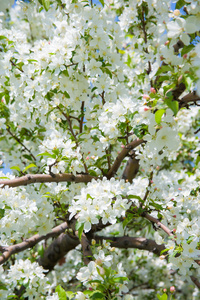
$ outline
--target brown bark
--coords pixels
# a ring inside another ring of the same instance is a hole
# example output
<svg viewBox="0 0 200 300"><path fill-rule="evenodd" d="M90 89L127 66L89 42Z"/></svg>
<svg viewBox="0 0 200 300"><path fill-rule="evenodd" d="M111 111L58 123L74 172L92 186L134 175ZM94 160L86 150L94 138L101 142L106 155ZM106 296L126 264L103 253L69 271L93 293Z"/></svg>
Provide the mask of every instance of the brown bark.
<svg viewBox="0 0 200 300"><path fill-rule="evenodd" d="M0 251L2 252L2 256L0 256L0 264L2 264L7 261L10 257L12 255L16 253L18 253L34 246L38 243L43 240L50 239L48 238L54 237L65 231L68 227L67 223L65 222L61 224L52 229L52 232L49 233L45 235L39 236L41 235L37 234L28 239L27 239L22 242L8 247L0 246Z"/></svg>
<svg viewBox="0 0 200 300"><path fill-rule="evenodd" d="M123 149L119 154L115 160L115 161L111 168L108 172L107 177L109 179L115 175L123 160L126 157L130 150L131 150L135 148L146 141L142 140L144 139L136 139L124 147Z"/></svg>
<svg viewBox="0 0 200 300"><path fill-rule="evenodd" d="M148 239L141 237L131 237L127 236L121 237L111 237L99 236L95 236L95 240L98 242L102 242L104 240L108 240L110 243L112 247L128 249L129 248L134 248L142 250L146 250L152 252L157 255L161 255L161 251L165 250L165 246L163 245L158 245L154 240Z"/></svg>
<svg viewBox="0 0 200 300"><path fill-rule="evenodd" d="M61 174L55 174L51 175L47 174L28 174L22 177L12 179L8 180L0 180L1 189L7 185L10 187L15 187L36 183L55 182L73 182L77 183L84 182L86 183L91 181L93 179L98 179L98 177L92 176L88 174L80 174L76 175L65 173Z"/></svg>
<svg viewBox="0 0 200 300"><path fill-rule="evenodd" d="M132 181L135 177L139 169L139 160L135 158L135 153L133 150L133 152L129 158L129 160L128 160L122 176L122 180L123 178L124 180L129 182L132 183Z"/></svg>
<svg viewBox="0 0 200 300"><path fill-rule="evenodd" d="M53 241L49 247L45 250L44 255L45 256L41 257L40 258L38 261L41 266L45 269L48 269L49 271L53 270L54 267L61 258L65 255L71 250L73 249L80 243L78 238L72 237L67 234L62 233L58 238Z"/></svg>

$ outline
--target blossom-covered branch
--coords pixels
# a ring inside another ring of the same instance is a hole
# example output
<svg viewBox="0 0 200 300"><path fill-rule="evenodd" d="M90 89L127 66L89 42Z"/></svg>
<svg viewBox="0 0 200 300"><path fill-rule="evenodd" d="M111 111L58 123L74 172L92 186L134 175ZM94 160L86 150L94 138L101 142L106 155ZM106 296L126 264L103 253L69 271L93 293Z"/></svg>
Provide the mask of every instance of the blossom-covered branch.
<svg viewBox="0 0 200 300"><path fill-rule="evenodd" d="M13 254L21 252L25 250L33 247L41 241L44 240L55 237L65 231L68 227L67 223L65 222L53 228L52 231L45 235L41 235L37 234L28 239L24 239L24 241L20 243L12 245L13 246L0 246L0 251L2 254L0 257L0 264L2 264L6 262Z"/></svg>

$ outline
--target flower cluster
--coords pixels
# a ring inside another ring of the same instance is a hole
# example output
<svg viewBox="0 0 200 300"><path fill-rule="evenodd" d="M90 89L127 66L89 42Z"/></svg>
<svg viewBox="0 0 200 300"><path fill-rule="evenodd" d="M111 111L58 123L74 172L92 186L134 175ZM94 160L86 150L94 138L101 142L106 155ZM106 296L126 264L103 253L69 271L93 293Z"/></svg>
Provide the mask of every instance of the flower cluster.
<svg viewBox="0 0 200 300"><path fill-rule="evenodd" d="M10 241L14 241L19 239L23 235L27 236L29 232L33 232L37 226L37 229L40 234L44 234L50 231L52 227L52 223L55 217L52 205L48 202L46 198L42 198L36 191L33 187L28 193L26 187L19 188L10 188L9 189L7 185L5 188L0 190L0 209L1 213L0 224L0 230L3 241L9 244ZM23 218L23 222L21 222L21 218ZM12 175L11 178L15 178Z"/></svg>
<svg viewBox="0 0 200 300"><path fill-rule="evenodd" d="M126 211L130 206L131 204L125 196L127 194L129 183L125 183L123 180L119 181L114 179L108 180L104 177L103 180L94 180L88 184L86 188L82 188L80 195L75 196L69 209L70 215L70 219L77 214L78 221L81 223L84 223L84 231L86 232L90 231L92 224L97 224L101 218L103 224L109 223L113 224L117 222L117 218L124 217Z"/></svg>
<svg viewBox="0 0 200 300"><path fill-rule="evenodd" d="M39 266L36 262L31 263L31 261L27 259L25 260L19 259L21 260L16 261L14 265L11 266L9 272L5 275L3 272L3 268L0 269L1 275L1 281L3 278L3 284L4 288L0 290L1 299L4 300L9 299L6 297L12 297L14 293L14 289L16 288L23 294L22 297L30 299L30 300L34 299L38 299L59 300L58 296L55 292L52 296L51 289L51 285L45 276L43 268ZM26 287L25 290L22 286ZM9 285L9 288L6 286Z"/></svg>

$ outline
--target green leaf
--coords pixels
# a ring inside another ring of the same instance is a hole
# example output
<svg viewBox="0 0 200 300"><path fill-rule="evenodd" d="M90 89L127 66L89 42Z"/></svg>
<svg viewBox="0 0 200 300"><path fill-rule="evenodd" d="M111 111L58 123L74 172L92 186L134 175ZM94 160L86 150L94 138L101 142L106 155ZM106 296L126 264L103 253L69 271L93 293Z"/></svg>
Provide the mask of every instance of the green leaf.
<svg viewBox="0 0 200 300"><path fill-rule="evenodd" d="M134 198L139 200L141 203L143 201L140 196L134 195L128 195L128 197L126 198L130 199Z"/></svg>
<svg viewBox="0 0 200 300"><path fill-rule="evenodd" d="M0 219L4 217L5 211L5 209L0 209Z"/></svg>
<svg viewBox="0 0 200 300"><path fill-rule="evenodd" d="M44 255L44 246L43 245L39 245L37 249L38 255L41 257L45 256Z"/></svg>
<svg viewBox="0 0 200 300"><path fill-rule="evenodd" d="M65 97L69 99L70 97L70 96L65 90L64 93Z"/></svg>
<svg viewBox="0 0 200 300"><path fill-rule="evenodd" d="M119 49L118 51L120 54L124 54L127 53L123 50Z"/></svg>
<svg viewBox="0 0 200 300"><path fill-rule="evenodd" d="M59 155L59 149L55 148L57 149L53 149L52 151L56 156Z"/></svg>
<svg viewBox="0 0 200 300"><path fill-rule="evenodd" d="M104 0L99 0L99 1L102 5L104 8Z"/></svg>
<svg viewBox="0 0 200 300"><path fill-rule="evenodd" d="M165 102L169 108L173 111L175 116L176 116L177 113L179 109L179 105L178 101L173 101L169 98L164 100L166 101Z"/></svg>
<svg viewBox="0 0 200 300"><path fill-rule="evenodd" d="M81 242L81 238L83 233L84 226L84 223L82 223L78 230L78 237Z"/></svg>
<svg viewBox="0 0 200 300"><path fill-rule="evenodd" d="M37 60L33 59L28 59L28 62L32 63L33 62L39 62Z"/></svg>
<svg viewBox="0 0 200 300"><path fill-rule="evenodd" d="M200 161L200 155L198 155L196 160L196 164L197 166Z"/></svg>
<svg viewBox="0 0 200 300"><path fill-rule="evenodd" d="M98 299L96 300L101 299L105 299L105 295L99 291L95 291L90 295L90 299Z"/></svg>
<svg viewBox="0 0 200 300"><path fill-rule="evenodd" d="M16 170L20 172L22 170L17 166L13 166L9 168L12 170Z"/></svg>
<svg viewBox="0 0 200 300"><path fill-rule="evenodd" d="M56 157L56 155L55 154L51 154L47 152L43 152L45 153L41 153L36 156L45 156L50 157L55 159Z"/></svg>
<svg viewBox="0 0 200 300"><path fill-rule="evenodd" d="M112 80L112 73L108 68L104 67L103 69L102 67L103 72L107 73Z"/></svg>
<svg viewBox="0 0 200 300"><path fill-rule="evenodd" d="M130 67L132 61L130 55L128 53L128 56L126 64Z"/></svg>
<svg viewBox="0 0 200 300"><path fill-rule="evenodd" d="M183 0L178 0L176 4L176 9L180 9L185 5L185 1Z"/></svg>
<svg viewBox="0 0 200 300"><path fill-rule="evenodd" d="M67 298L65 290L59 285L58 285L55 290L58 294L59 298L59 300L67 300Z"/></svg>
<svg viewBox="0 0 200 300"><path fill-rule="evenodd" d="M69 74L67 69L66 69L62 71L62 75L63 74L67 77L69 77Z"/></svg>
<svg viewBox="0 0 200 300"><path fill-rule="evenodd" d="M70 291L66 291L67 298L70 300L70 299L74 298L74 293Z"/></svg>
<svg viewBox="0 0 200 300"><path fill-rule="evenodd" d="M165 75L163 76L159 76L157 81L159 82L163 82L164 81L169 80L170 76L169 75Z"/></svg>
<svg viewBox="0 0 200 300"><path fill-rule="evenodd" d="M50 1L48 0L42 0L42 3L46 11L48 11L50 6Z"/></svg>
<svg viewBox="0 0 200 300"><path fill-rule="evenodd" d="M158 70L156 74L157 76L162 73L169 72L167 71L173 72L173 68L169 65L162 65Z"/></svg>
<svg viewBox="0 0 200 300"><path fill-rule="evenodd" d="M193 85L193 81L190 76L189 76L186 74L185 73L183 79L184 77L184 82L186 86L187 89L190 90L191 90L191 89Z"/></svg>
<svg viewBox="0 0 200 300"><path fill-rule="evenodd" d="M8 290L6 287L6 285L4 283L0 282L0 290Z"/></svg>
<svg viewBox="0 0 200 300"><path fill-rule="evenodd" d="M23 172L26 172L29 168L36 167L38 167L34 164L32 163L30 164L26 167L24 168Z"/></svg>
<svg viewBox="0 0 200 300"><path fill-rule="evenodd" d="M156 295L159 300L167 300L168 298L167 294L165 292L163 295L159 295L159 294Z"/></svg>
<svg viewBox="0 0 200 300"><path fill-rule="evenodd" d="M156 111L155 116L155 120L157 124L160 124L162 117L165 112L165 109L160 109Z"/></svg>
<svg viewBox="0 0 200 300"><path fill-rule="evenodd" d="M186 54L192 50L195 46L191 44L187 46L184 46L181 52L181 56L184 56L182 55Z"/></svg>
<svg viewBox="0 0 200 300"><path fill-rule="evenodd" d="M7 39L7 37L2 35L0 35L0 40L5 39Z"/></svg>
<svg viewBox="0 0 200 300"><path fill-rule="evenodd" d="M121 283L122 285L123 282L128 280L128 278L126 277L115 277L117 278L113 278L113 282L117 283Z"/></svg>

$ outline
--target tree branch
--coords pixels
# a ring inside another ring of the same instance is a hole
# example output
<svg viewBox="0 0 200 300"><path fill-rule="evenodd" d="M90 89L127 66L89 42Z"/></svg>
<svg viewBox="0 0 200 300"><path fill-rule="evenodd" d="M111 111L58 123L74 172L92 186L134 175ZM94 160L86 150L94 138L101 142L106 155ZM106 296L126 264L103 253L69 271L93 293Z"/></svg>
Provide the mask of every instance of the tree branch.
<svg viewBox="0 0 200 300"><path fill-rule="evenodd" d="M192 104L195 103L200 100L200 96L197 95L195 91L193 93L189 93L179 100L180 106L181 107L187 107L189 104L188 103L192 102Z"/></svg>
<svg viewBox="0 0 200 300"><path fill-rule="evenodd" d="M28 174L22 177L12 179L8 180L0 180L1 189L2 188L3 188L7 185L10 187L16 187L24 185L26 185L34 183L56 182L73 182L78 183L83 182L88 183L86 182L91 182L92 179L98 179L98 177L93 176L86 174L80 174L76 175L65 173L63 174L54 174L53 178L51 175L47 174Z"/></svg>
<svg viewBox="0 0 200 300"><path fill-rule="evenodd" d="M126 157L130 150L134 149L135 148L146 141L142 140L144 139L136 139L130 143L123 148L123 149L119 154L115 160L115 161L111 168L108 172L107 174L107 178L109 179L114 176L121 164L124 158Z"/></svg>
<svg viewBox="0 0 200 300"><path fill-rule="evenodd" d="M49 233L45 235L41 235L37 234L28 239L27 239L22 242L15 245L9 246L8 247L0 246L0 251L3 253L1 257L0 255L0 264L2 264L7 261L10 257L12 255L16 253L18 253L34 246L38 243L43 240L50 239L48 238L54 237L65 231L68 227L67 223L65 222L61 224L52 229L52 232Z"/></svg>
<svg viewBox="0 0 200 300"><path fill-rule="evenodd" d="M53 270L54 267L61 258L65 255L71 250L75 248L80 242L78 238L70 236L70 235L62 233L58 238L53 241L49 247L45 250L44 255L43 257L40 257L38 261L41 266L45 269L48 269L49 271Z"/></svg>
<svg viewBox="0 0 200 300"><path fill-rule="evenodd" d="M196 279L198 278L193 277L195 276L190 276L191 279L196 286L200 289L200 282Z"/></svg>
<svg viewBox="0 0 200 300"><path fill-rule="evenodd" d="M129 159L126 164L126 166L124 170L122 175L122 179L124 179L124 180L129 182L132 183L132 181L135 177L139 169L139 160L135 158L135 151L132 151L132 152Z"/></svg>
<svg viewBox="0 0 200 300"><path fill-rule="evenodd" d="M171 230L166 226L163 224L157 219L150 215L146 212L144 212L140 215L143 217L144 217L151 222L157 225L158 228L160 228L170 236L173 236L173 234Z"/></svg>
<svg viewBox="0 0 200 300"><path fill-rule="evenodd" d="M79 144L76 136L73 129L72 124L72 123L69 116L64 112L62 110L59 106L56 106L65 117L68 123L69 127L69 129L75 141L77 148L79 145ZM81 154L83 163L85 170L86 173L88 173L88 169L86 164L82 153ZM84 112L84 102L82 102L81 109L83 109Z"/></svg>
<svg viewBox="0 0 200 300"><path fill-rule="evenodd" d="M86 265L88 265L91 260L92 262L92 259L93 255L90 247L90 242L87 237L83 232L81 238L80 242L82 247L83 255L83 260ZM76 232L76 236L78 236L78 232Z"/></svg>
<svg viewBox="0 0 200 300"><path fill-rule="evenodd" d="M36 160L36 158L35 157L27 147L22 143L18 137L17 137L11 132L10 127L6 127L8 128L6 129L9 134L23 147L24 147L24 148L28 153L29 151L30 156L32 157L35 162Z"/></svg>
<svg viewBox="0 0 200 300"><path fill-rule="evenodd" d="M163 244L159 245L153 240L144 238L142 237L131 237L127 236L121 237L113 237L99 236L95 236L94 239L98 242L96 243L101 242L104 240L106 240L110 242L112 247L128 249L126 248L134 248L142 250L146 250L152 252L157 255L161 255L161 250L162 252L165 248L165 246Z"/></svg>

